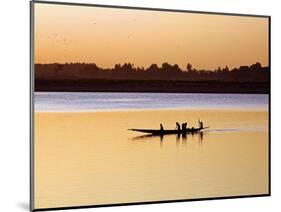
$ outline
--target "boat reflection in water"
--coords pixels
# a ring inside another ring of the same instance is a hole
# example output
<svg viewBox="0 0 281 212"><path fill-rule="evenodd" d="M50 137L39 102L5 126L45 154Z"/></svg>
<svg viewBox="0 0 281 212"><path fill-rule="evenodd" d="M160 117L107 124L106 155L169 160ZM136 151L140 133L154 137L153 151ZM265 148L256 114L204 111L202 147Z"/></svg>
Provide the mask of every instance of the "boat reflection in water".
<svg viewBox="0 0 281 212"><path fill-rule="evenodd" d="M173 137L178 145L181 142L185 144L190 136L192 139L192 140L196 138L194 137L198 137L198 141L201 145L203 142L204 134L208 133L205 131L201 131L199 132L192 133L176 134L171 134L165 135L161 134L159 135L149 134L138 136L132 137L131 140L136 141L150 141L152 142L156 140L154 139L158 137L161 144L165 141L165 138L169 138L169 142L170 140L171 142Z"/></svg>

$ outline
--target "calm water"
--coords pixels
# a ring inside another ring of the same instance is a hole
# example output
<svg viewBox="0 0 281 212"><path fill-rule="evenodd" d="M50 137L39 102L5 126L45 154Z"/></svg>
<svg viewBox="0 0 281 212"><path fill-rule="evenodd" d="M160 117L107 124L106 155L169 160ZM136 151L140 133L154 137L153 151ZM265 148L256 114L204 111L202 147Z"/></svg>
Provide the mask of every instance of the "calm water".
<svg viewBox="0 0 281 212"><path fill-rule="evenodd" d="M256 94L189 94L167 93L113 93L91 92L87 93L77 92L35 92L35 111L85 111L108 110L131 109L163 109L168 108L209 109L214 109L218 108L233 109L237 108L267 110L268 106L268 95Z"/></svg>
<svg viewBox="0 0 281 212"><path fill-rule="evenodd" d="M182 199L189 199L243 195L264 194L268 193L268 126L267 95L207 94L199 94L109 93L35 93L35 207L40 208L122 203ZM162 137L157 136L153 137L127 130L131 128L159 128L159 123L163 124L165 129L174 129L177 121L181 123L186 121L189 126L197 126L198 117L204 121L204 125L211 127L201 134L182 136L170 135Z"/></svg>

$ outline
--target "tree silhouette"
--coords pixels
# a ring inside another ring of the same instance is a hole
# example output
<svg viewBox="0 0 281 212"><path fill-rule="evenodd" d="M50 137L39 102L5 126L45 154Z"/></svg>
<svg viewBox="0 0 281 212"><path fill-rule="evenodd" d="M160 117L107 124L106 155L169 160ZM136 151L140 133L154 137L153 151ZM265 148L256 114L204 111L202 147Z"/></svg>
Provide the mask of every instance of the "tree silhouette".
<svg viewBox="0 0 281 212"><path fill-rule="evenodd" d="M155 72L159 71L159 66L158 68L157 64L151 64L149 68L146 70L150 72Z"/></svg>
<svg viewBox="0 0 281 212"><path fill-rule="evenodd" d="M147 80L170 80L193 81L206 81L210 80L223 81L244 81L269 82L269 67L262 67L261 63L257 62L249 66L241 66L238 68L234 68L230 70L227 65L223 68L219 67L214 70L206 70L202 69L198 70L194 68L191 63L187 63L186 70L182 70L177 64L170 64L166 62L162 63L161 68L156 64L151 64L148 68L140 67L135 67L133 63L128 62L123 64L115 64L113 68L102 68L93 63L70 63L60 64L56 63L50 64L35 64L35 79L52 80L65 80L96 79L123 79L130 80L128 79Z"/></svg>
<svg viewBox="0 0 281 212"><path fill-rule="evenodd" d="M191 72L192 70L192 64L188 63L187 62L187 67L186 68L188 72Z"/></svg>

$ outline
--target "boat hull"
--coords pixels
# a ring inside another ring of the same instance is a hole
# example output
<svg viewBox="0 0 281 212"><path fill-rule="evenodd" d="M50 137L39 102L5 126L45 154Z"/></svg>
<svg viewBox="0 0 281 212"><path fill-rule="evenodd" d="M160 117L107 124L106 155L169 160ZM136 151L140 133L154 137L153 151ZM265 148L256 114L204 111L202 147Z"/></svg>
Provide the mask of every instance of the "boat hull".
<svg viewBox="0 0 281 212"><path fill-rule="evenodd" d="M203 128L189 128L185 130L163 130L147 129L130 129L128 130L139 132L155 135L160 135L177 134L185 134L196 133L200 132L200 131L208 128L209 127L205 127Z"/></svg>

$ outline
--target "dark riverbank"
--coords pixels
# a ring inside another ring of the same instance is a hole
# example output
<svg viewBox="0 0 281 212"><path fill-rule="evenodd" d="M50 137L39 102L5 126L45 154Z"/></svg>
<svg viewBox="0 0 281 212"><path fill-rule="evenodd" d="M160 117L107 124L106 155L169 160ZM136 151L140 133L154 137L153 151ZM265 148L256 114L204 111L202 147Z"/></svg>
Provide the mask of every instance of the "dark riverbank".
<svg viewBox="0 0 281 212"><path fill-rule="evenodd" d="M95 80L35 80L35 91L78 92L153 92L176 93L244 93L261 94L265 94L269 93L270 88L268 82L237 82L215 81L171 81L161 80L163 81L155 80L107 80L97 79Z"/></svg>

